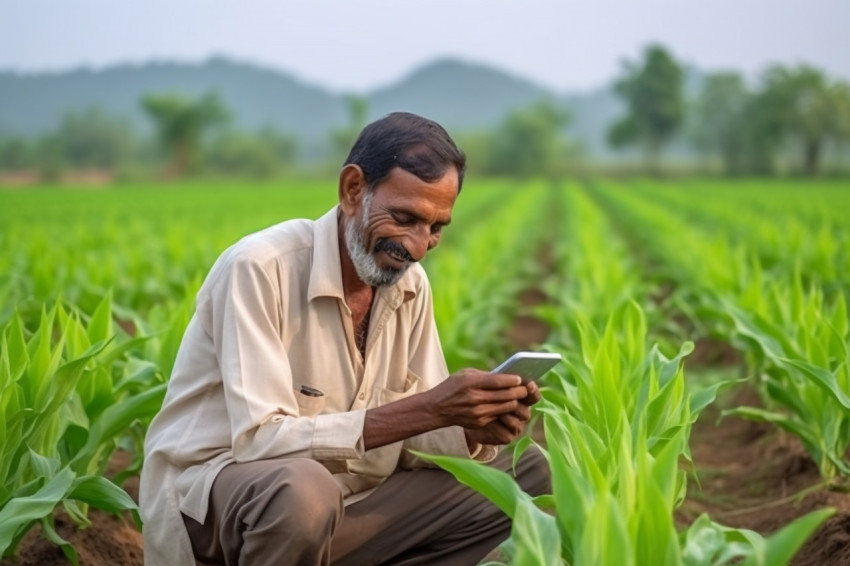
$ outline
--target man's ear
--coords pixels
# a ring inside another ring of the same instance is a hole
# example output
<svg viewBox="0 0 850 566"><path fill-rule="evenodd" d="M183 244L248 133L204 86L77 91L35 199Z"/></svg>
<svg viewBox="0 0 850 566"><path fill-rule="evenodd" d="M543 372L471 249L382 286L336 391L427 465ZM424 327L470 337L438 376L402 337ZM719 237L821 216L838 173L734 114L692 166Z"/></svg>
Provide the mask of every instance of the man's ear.
<svg viewBox="0 0 850 566"><path fill-rule="evenodd" d="M361 168L355 164L348 164L341 170L339 178L339 201L343 213L353 217L368 189L368 185L366 181L365 176Z"/></svg>

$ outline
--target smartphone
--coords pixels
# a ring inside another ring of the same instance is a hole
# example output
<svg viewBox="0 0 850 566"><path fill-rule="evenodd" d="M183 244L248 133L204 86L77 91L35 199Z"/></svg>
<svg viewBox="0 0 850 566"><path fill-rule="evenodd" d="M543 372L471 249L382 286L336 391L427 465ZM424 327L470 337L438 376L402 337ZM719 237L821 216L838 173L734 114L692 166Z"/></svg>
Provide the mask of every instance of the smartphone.
<svg viewBox="0 0 850 566"><path fill-rule="evenodd" d="M492 370L491 373L498 373L518 375L522 378L523 382L534 381L540 378L561 361L562 357L559 353L537 352L528 352L524 351L515 353L501 364Z"/></svg>

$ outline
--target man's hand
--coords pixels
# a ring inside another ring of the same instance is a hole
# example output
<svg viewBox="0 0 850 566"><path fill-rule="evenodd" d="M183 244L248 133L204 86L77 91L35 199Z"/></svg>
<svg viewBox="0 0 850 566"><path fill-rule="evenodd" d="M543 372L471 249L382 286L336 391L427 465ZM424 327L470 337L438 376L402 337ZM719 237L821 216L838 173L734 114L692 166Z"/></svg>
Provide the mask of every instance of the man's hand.
<svg viewBox="0 0 850 566"><path fill-rule="evenodd" d="M446 426L455 425L467 428L477 429L488 425L503 416L523 408L523 402L530 392L518 376L507 374L494 374L475 369L464 369L452 375L436 387L425 393L431 397L436 417Z"/></svg>
<svg viewBox="0 0 850 566"><path fill-rule="evenodd" d="M530 406L539 401L541 397L538 386L533 382L528 382L526 386L527 396L520 400L520 404L515 411L501 415L495 420L483 427L476 429L465 428L465 434L471 449L476 444L503 445L509 443L519 437L523 432L530 418Z"/></svg>
<svg viewBox="0 0 850 566"><path fill-rule="evenodd" d="M515 429L523 419L528 420L528 405L536 402L541 397L535 385L532 389L522 384L520 376L485 372L477 369L465 369L451 375L434 388L380 407L375 407L367 411L363 431L363 442L367 450L432 430L454 425L471 430L478 430L504 417L507 429ZM502 430L494 425L499 437L505 436Z"/></svg>
<svg viewBox="0 0 850 566"><path fill-rule="evenodd" d="M475 369L466 369L453 374L432 389L383 406L367 410L364 426L364 445L367 450L405 439L424 432L453 425L466 429L468 439L471 432L475 442L490 444L504 444L521 434L530 413L529 406L540 399L539 391L534 383L523 385L520 376L508 374L495 374Z"/></svg>

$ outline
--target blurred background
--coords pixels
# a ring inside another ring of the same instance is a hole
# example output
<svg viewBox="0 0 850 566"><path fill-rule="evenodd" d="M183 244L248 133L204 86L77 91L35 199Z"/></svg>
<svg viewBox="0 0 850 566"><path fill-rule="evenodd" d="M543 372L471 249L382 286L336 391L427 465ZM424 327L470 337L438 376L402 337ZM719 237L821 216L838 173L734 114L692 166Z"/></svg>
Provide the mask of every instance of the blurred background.
<svg viewBox="0 0 850 566"><path fill-rule="evenodd" d="M590 1L464 2L304 1L235 3L202 1L119 3L102 0L65 1L0 2L0 187L45 184L101 185L194 178L266 178L334 175L361 126L395 109L417 112L443 123L469 156L470 174L524 177L572 174L761 175L835 176L850 173L850 44L846 33L850 4L836 0L715 0L701 3Z"/></svg>

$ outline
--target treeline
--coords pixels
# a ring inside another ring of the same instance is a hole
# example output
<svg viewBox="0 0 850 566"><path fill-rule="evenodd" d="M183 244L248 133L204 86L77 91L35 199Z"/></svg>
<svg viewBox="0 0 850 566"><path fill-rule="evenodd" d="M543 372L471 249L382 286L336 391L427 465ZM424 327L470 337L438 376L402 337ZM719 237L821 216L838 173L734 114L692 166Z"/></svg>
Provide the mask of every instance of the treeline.
<svg viewBox="0 0 850 566"><path fill-rule="evenodd" d="M298 159L298 142L294 137L270 128L252 132L239 131L229 127L230 112L217 95L211 93L195 100L172 94L150 94L139 100L152 126L151 133L140 133L133 128L129 119L113 115L97 107L67 114L56 129L43 136L28 138L17 136L0 138L0 171L31 173L46 181L58 180L70 172L99 172L111 178L140 178L154 176L173 178L204 174L215 174L256 177L269 177L285 173L294 168Z"/></svg>
<svg viewBox="0 0 850 566"><path fill-rule="evenodd" d="M722 72L705 75L696 86L687 86L684 67L664 46L648 46L639 60L627 62L612 88L624 105L624 114L607 127L607 140L611 147L623 150L621 163L637 159L639 173L661 173L685 161L690 171L740 175L789 173L811 175L823 174L825 154L832 153L831 171L841 171L850 143L850 86L809 65L793 67L778 65L767 68L753 85L737 72ZM269 128L257 132L235 129L228 105L213 92L194 99L166 93L151 93L139 100L151 129L139 133L128 119L94 108L67 114L54 131L40 137L0 136L0 173L25 174L44 180L57 180L70 172L91 171L113 178L165 177L172 178L199 175L270 177L297 171L336 172L356 134L368 120L368 100L353 96L348 98L348 123L328 133L324 147L306 146L295 135ZM610 166L584 150L581 139L569 139L570 112L555 100L542 100L533 105L512 111L487 132L452 132L469 156L470 169L481 175L557 176L589 168ZM672 157L671 147L679 149Z"/></svg>

